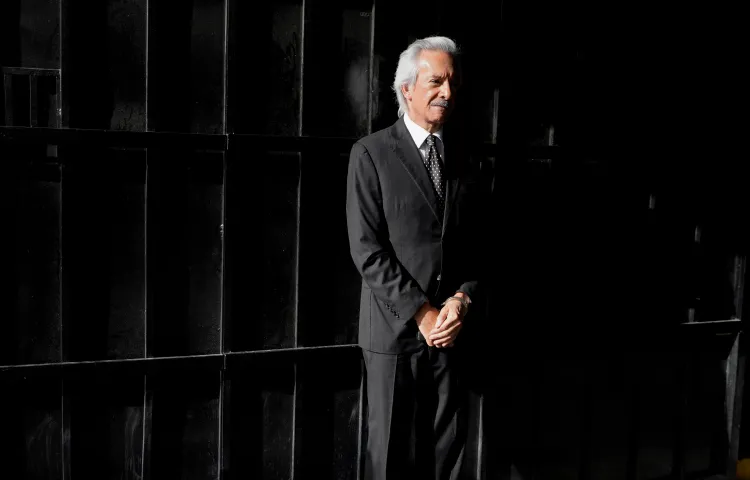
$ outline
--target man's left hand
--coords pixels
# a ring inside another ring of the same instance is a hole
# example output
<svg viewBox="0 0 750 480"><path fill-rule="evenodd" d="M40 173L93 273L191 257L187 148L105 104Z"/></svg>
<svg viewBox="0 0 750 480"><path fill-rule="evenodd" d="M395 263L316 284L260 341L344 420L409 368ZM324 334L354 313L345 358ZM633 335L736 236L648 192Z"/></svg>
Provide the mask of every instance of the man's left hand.
<svg viewBox="0 0 750 480"><path fill-rule="evenodd" d="M429 336L430 340L435 346L439 348L452 346L462 327L462 322L465 312L460 301L456 300L450 300L442 308L438 316L435 326Z"/></svg>

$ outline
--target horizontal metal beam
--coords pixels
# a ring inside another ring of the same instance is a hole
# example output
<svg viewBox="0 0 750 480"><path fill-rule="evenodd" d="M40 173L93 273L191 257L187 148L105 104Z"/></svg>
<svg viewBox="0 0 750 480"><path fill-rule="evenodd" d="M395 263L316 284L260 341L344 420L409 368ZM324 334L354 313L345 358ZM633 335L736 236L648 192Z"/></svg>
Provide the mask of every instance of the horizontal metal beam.
<svg viewBox="0 0 750 480"><path fill-rule="evenodd" d="M0 142L29 144L68 145L80 145L96 147L145 148L161 148L223 151L227 149L227 135L195 134L164 132L137 132L73 129L40 128L20 127L0 127Z"/></svg>
<svg viewBox="0 0 750 480"><path fill-rule="evenodd" d="M679 327L680 331L686 334L693 335L697 334L702 335L731 334L738 333L742 328L742 321L739 319L728 319L726 320L708 321L685 323L680 324Z"/></svg>
<svg viewBox="0 0 750 480"><path fill-rule="evenodd" d="M2 71L4 74L15 75L34 75L55 76L59 75L61 71L60 69L47 69L39 68L17 67L2 67Z"/></svg>
<svg viewBox="0 0 750 480"><path fill-rule="evenodd" d="M359 356L359 346L350 344L345 345L262 350L216 354L145 358L117 359L86 361L0 366L0 378L35 376L45 377L54 376L112 374L148 374L162 372L194 370L198 371L243 369L252 366L258 362L307 359L313 356L317 359L339 359L342 355Z"/></svg>
<svg viewBox="0 0 750 480"><path fill-rule="evenodd" d="M0 142L26 144L73 145L120 148L167 148L226 151L230 149L241 151L254 150L258 151L327 152L334 154L348 154L357 138L341 137L287 136L238 134L202 134L167 132L137 132L79 129L38 128L24 127L0 127ZM502 144L476 143L469 146L471 153L482 156L489 157L511 154L518 157L534 160L551 160L560 158L563 150L558 146L522 147L510 147Z"/></svg>

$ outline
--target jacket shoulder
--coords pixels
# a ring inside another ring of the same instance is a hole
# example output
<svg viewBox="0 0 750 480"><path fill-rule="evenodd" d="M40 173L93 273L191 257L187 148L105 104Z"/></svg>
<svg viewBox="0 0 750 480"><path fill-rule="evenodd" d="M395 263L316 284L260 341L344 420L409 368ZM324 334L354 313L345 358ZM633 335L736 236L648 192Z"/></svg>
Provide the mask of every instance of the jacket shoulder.
<svg viewBox="0 0 750 480"><path fill-rule="evenodd" d="M353 148L360 148L364 147L371 154L378 152L390 143L394 141L394 130L396 127L396 123L390 126L372 133L357 140Z"/></svg>

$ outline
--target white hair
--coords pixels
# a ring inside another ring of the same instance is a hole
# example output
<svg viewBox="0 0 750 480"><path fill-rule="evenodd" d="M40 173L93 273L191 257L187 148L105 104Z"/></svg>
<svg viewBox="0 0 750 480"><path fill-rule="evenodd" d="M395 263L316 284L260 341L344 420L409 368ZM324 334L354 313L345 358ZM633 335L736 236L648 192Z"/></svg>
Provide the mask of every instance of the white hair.
<svg viewBox="0 0 750 480"><path fill-rule="evenodd" d="M399 107L397 116L401 117L408 109L406 100L402 91L402 86L413 86L416 82L419 70L419 66L418 59L423 50L434 51L442 51L448 53L455 59L459 54L459 50L454 41L448 37L438 36L433 36L416 40L405 49L400 55L392 88L394 90Z"/></svg>

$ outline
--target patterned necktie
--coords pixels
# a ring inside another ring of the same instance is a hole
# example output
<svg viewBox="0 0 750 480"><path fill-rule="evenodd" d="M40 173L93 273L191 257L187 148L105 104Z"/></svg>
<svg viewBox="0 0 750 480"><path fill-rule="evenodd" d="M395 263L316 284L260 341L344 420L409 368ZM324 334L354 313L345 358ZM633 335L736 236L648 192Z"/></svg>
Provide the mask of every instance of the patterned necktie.
<svg viewBox="0 0 750 480"><path fill-rule="evenodd" d="M441 216L444 210L445 200L445 184L443 179L442 162L436 146L436 137L433 135L429 135L426 140L429 149L424 161L436 192L438 200L439 215Z"/></svg>

